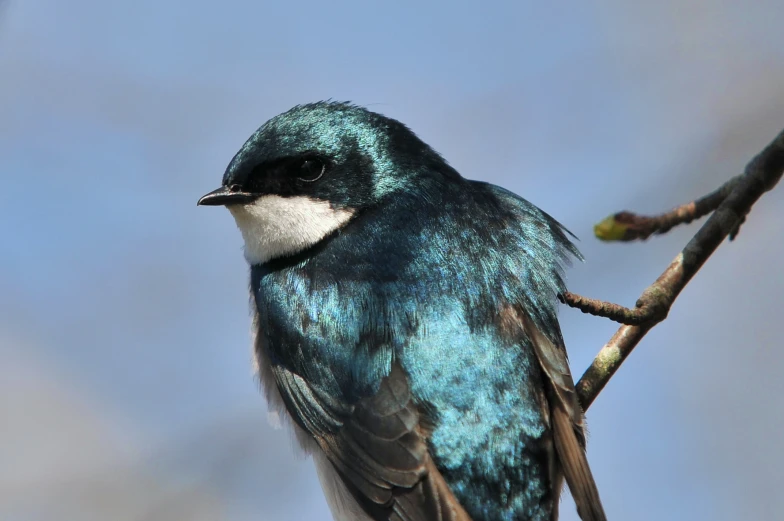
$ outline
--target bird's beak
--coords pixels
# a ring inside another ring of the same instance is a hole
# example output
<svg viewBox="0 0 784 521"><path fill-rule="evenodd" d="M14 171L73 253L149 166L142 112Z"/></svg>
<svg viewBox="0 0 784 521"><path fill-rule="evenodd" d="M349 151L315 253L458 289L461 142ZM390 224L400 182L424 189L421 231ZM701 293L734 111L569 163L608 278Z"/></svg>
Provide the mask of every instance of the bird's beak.
<svg viewBox="0 0 784 521"><path fill-rule="evenodd" d="M223 186L206 194L198 200L197 205L220 206L249 203L258 197L254 194L240 191L238 187L234 186Z"/></svg>

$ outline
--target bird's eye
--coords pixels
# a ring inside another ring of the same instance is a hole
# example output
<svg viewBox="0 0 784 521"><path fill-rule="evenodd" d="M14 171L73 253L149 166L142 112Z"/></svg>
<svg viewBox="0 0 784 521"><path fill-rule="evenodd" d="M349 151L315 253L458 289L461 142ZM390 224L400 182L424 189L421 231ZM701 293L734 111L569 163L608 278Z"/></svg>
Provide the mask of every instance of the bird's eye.
<svg viewBox="0 0 784 521"><path fill-rule="evenodd" d="M303 160L298 168L297 178L302 181L309 183L314 182L321 178L325 172L326 166L324 162L318 159L312 158Z"/></svg>

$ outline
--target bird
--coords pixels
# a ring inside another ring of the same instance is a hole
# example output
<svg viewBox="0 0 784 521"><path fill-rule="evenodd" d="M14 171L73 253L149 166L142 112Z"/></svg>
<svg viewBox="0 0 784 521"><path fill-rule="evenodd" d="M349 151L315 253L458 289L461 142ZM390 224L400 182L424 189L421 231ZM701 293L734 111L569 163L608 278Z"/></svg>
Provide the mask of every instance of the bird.
<svg viewBox="0 0 784 521"><path fill-rule="evenodd" d="M351 103L330 100L298 105L268 120L249 137L227 166L220 187L198 199L198 206L226 206L241 231L249 273L256 370L269 406L290 424L301 447L312 456L333 518L339 521L553 521L558 518L560 493L565 478L582 521L604 521L606 517L585 453L585 421L577 397L557 316L558 296L565 291L565 269L580 255L568 230L532 203L497 185L465 178L402 122Z"/></svg>

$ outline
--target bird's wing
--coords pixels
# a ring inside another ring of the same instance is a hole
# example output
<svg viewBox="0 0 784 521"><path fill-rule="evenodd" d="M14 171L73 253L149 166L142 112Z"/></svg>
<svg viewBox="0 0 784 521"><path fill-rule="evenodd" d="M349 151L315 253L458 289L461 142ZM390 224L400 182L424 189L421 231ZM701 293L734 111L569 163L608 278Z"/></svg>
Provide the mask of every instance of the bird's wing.
<svg viewBox="0 0 784 521"><path fill-rule="evenodd" d="M312 435L357 501L369 516L377 521L471 521L469 517L455 498L431 459L426 443L427 429L411 396L407 374L397 365L393 365L390 374L382 380L376 394L348 407L309 385L303 378L281 366L273 367L281 394L297 423Z"/></svg>
<svg viewBox="0 0 784 521"><path fill-rule="evenodd" d="M597 488L588 463L585 451L584 420L583 412L577 399L573 379L569 368L566 351L562 344L557 345L544 334L523 311L517 314L527 337L531 341L545 377L554 445L562 471L576 504L579 515L583 521L607 521L599 496Z"/></svg>

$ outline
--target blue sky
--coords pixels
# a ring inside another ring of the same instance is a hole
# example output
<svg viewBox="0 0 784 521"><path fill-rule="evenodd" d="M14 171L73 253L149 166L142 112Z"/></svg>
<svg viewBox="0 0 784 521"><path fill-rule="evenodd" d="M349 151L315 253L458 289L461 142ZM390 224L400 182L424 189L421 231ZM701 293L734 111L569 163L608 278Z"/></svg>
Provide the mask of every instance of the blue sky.
<svg viewBox="0 0 784 521"><path fill-rule="evenodd" d="M196 198L215 187L234 152L263 121L297 103L329 98L354 101L404 121L467 177L493 182L519 193L559 219L578 236L586 261L568 272L571 290L631 305L697 228L691 226L642 244L606 245L591 238L591 224L617 209L658 212L707 192L734 174L784 126L784 40L778 23L784 16L781 2L664 1L644 6L617 1L544 4L532 2L330 3L144 1L120 4L91 0L22 2L10 0L0 10L0 288L0 413L11 427L0 430L0 490L0 516L4 519L105 519L108 511L113 519L329 519L311 464L295 456L287 433L271 428L251 374L246 269L241 253L241 239L227 211L195 207ZM784 466L782 357L778 335L784 289L779 267L784 256L784 199L779 188L756 206L736 243L723 246L678 300L669 319L647 337L589 411L590 457L610 518L635 520L771 518L784 508L778 489ZM579 375L615 329L611 323L564 309L561 315L574 372ZM577 519L568 498L561 519Z"/></svg>

